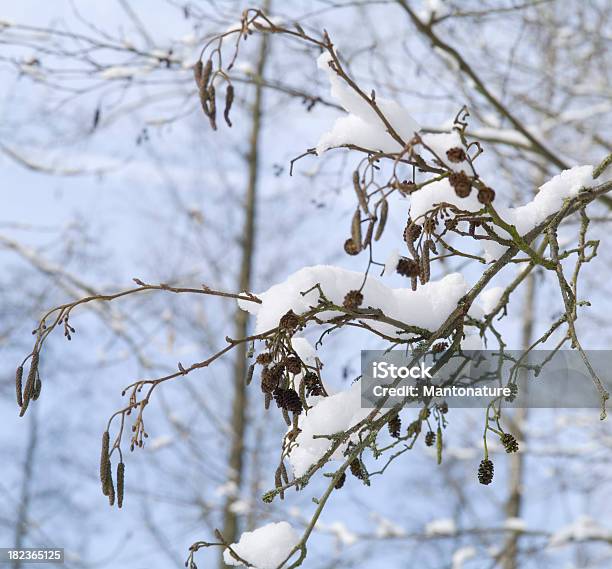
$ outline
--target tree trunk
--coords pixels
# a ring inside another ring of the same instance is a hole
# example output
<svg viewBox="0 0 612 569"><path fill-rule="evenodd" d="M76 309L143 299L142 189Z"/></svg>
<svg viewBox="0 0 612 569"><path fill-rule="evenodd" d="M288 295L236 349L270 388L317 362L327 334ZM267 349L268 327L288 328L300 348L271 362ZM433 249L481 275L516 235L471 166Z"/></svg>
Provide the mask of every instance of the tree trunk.
<svg viewBox="0 0 612 569"><path fill-rule="evenodd" d="M261 39L257 68L254 101L251 114L251 129L247 159L248 165L248 179L246 193L244 227L241 240L242 254L238 291L251 291L253 257L255 251L257 186L258 182L260 149L259 145L262 126L263 102L263 90L262 81L268 52L267 37L264 33ZM244 445L246 421L247 395L245 379L247 371L247 345L244 343L236 348L236 357L234 367L234 395L232 404L231 427L232 440L228 464L228 480L234 483L237 492L242 488L244 475ZM236 541L239 532L237 515L230 509L235 497L230 492L225 503L223 515L223 537L230 543ZM248 313L237 308L235 316L234 337L239 338L246 336L248 332ZM269 11L269 1L264 4L264 11ZM227 568L221 556L220 568Z"/></svg>
<svg viewBox="0 0 612 569"><path fill-rule="evenodd" d="M506 518L520 518L523 504L523 485L525 465L525 457L522 452L509 454L509 467L508 496L505 507ZM535 316L535 275L533 271L526 277L525 286L525 295L521 336L522 349L527 350L532 341ZM503 569L518 569L518 548L519 534L512 532L508 537L505 545L503 563ZM526 441L526 426L528 419L528 408L515 410L511 427L511 433L521 442ZM527 387L527 382L521 382L521 388L524 394Z"/></svg>

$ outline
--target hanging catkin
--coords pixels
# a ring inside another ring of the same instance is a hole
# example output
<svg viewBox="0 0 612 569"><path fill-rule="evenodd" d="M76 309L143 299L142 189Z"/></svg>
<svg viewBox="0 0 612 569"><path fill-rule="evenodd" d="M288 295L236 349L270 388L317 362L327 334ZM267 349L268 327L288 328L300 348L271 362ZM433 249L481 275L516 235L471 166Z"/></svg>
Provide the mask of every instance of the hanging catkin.
<svg viewBox="0 0 612 569"><path fill-rule="evenodd" d="M353 242L357 244L361 247L362 240L361 225L361 219L359 210L357 209L354 214L352 218L351 227L351 238Z"/></svg>
<svg viewBox="0 0 612 569"><path fill-rule="evenodd" d="M19 366L16 371L16 377L15 381L16 391L16 397L18 406L21 407L23 406L22 384L23 372L23 366Z"/></svg>
<svg viewBox="0 0 612 569"><path fill-rule="evenodd" d="M388 216L389 206L387 200L384 200L381 205L380 217L376 233L374 238L377 242L381 237L385 228Z"/></svg>

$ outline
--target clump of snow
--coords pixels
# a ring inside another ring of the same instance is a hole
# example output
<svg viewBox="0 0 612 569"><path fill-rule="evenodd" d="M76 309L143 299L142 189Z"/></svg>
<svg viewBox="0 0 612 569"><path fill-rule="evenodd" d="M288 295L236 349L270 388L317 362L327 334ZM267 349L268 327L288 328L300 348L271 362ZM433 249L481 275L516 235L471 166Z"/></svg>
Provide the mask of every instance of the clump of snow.
<svg viewBox="0 0 612 569"><path fill-rule="evenodd" d="M359 289L363 282L363 273L326 265L301 268L284 282L273 286L266 291L256 295L262 300L261 304L243 300L238 301L239 307L257 316L255 333L262 333L277 326L281 317L291 309L299 315L318 305L319 291L312 288L318 284L328 299L340 306L347 292L354 289ZM408 288L393 289L373 277L368 277L362 292L364 296L363 307L370 307L382 310L385 315L405 323L432 330L440 326L456 306L458 301L468 290L468 285L460 273L452 273L437 281L433 280L421 286L415 292ZM377 329L389 334L396 334L397 330L393 325L378 322L370 324ZM338 314L333 311L323 311L318 316L321 320L328 320ZM306 295L301 294L310 290Z"/></svg>
<svg viewBox="0 0 612 569"><path fill-rule="evenodd" d="M602 540L608 541L612 540L612 530L602 527L594 520L588 516L580 516L575 522L557 531L550 537L549 546L557 546L565 544L571 541Z"/></svg>
<svg viewBox="0 0 612 569"><path fill-rule="evenodd" d="M400 259L400 255L398 249L393 249L390 253L385 262L385 265L383 273L385 275L392 274L395 272Z"/></svg>
<svg viewBox="0 0 612 569"><path fill-rule="evenodd" d="M449 8L443 0L425 0L423 7L419 11L419 16L422 20L429 21L433 17L441 17L449 12Z"/></svg>
<svg viewBox="0 0 612 569"><path fill-rule="evenodd" d="M456 532L456 528L455 524L453 520L449 518L443 518L429 522L425 527L425 534L428 536L445 536L454 535Z"/></svg>
<svg viewBox="0 0 612 569"><path fill-rule="evenodd" d="M404 537L406 534L405 530L390 520L377 514L378 513L373 512L371 517L377 521L377 526L375 531L375 535L379 538Z"/></svg>
<svg viewBox="0 0 612 569"><path fill-rule="evenodd" d="M148 445L148 451L156 451L166 447L173 443L173 437L169 435L162 435L157 437L156 437L151 440Z"/></svg>
<svg viewBox="0 0 612 569"><path fill-rule="evenodd" d="M247 501L243 500L237 500L232 502L229 509L234 513L239 514L244 514L248 513L251 509L251 505Z"/></svg>
<svg viewBox="0 0 612 569"><path fill-rule="evenodd" d="M504 523L504 528L510 530L519 532L526 530L526 523L523 519L515 517L511 517L506 519Z"/></svg>
<svg viewBox="0 0 612 569"><path fill-rule="evenodd" d="M238 493L238 488L235 482L231 481L228 481L220 485L215 489L215 493L219 496L234 496Z"/></svg>
<svg viewBox="0 0 612 569"><path fill-rule="evenodd" d="M538 192L532 200L525 205L513 208L496 208L501 218L508 223L515 226L519 234L524 235L562 207L565 199L575 197L583 187L593 186L596 182L593 178L593 165L583 165L566 170L555 176L540 187ZM484 246L486 261L493 261L499 258L507 248L497 243L486 241ZM501 237L509 237L505 230L497 229Z"/></svg>
<svg viewBox="0 0 612 569"><path fill-rule="evenodd" d="M469 351L477 351L483 349L483 340L477 332L472 334L466 334L464 338L461 341L460 345L462 350Z"/></svg>
<svg viewBox="0 0 612 569"><path fill-rule="evenodd" d="M483 310L485 314L490 313L497 305L505 289L502 287L491 287L486 289L480 294L478 299Z"/></svg>
<svg viewBox="0 0 612 569"><path fill-rule="evenodd" d="M422 225L425 220L423 216L428 212L433 209L436 204L447 203L455 206L462 211L474 212L479 211L483 207L477 199L477 192L472 191L468 197L464 198L459 198L446 178L424 186L410 195L410 217L417 223Z"/></svg>
<svg viewBox="0 0 612 569"><path fill-rule="evenodd" d="M331 94L349 114L336 120L331 130L321 136L316 147L316 151L320 156L325 150L343 145L350 144L371 150L380 150L384 152L398 152L402 150L401 146L387 131L383 122L367 101L345 83L330 66L331 57L326 51L317 60L318 67L327 73L331 86ZM419 128L418 124L403 107L393 101L377 97L376 104L398 135L407 143Z"/></svg>
<svg viewBox="0 0 612 569"><path fill-rule="evenodd" d="M316 352L314 348L310 342L306 338L300 337L293 337L291 341L293 348L297 354L304 363L308 365L314 366L316 362Z"/></svg>
<svg viewBox="0 0 612 569"><path fill-rule="evenodd" d="M361 397L360 380L351 385L349 389L319 400L307 414L300 415L298 426L301 431L295 440L295 445L289 455L289 461L296 477L303 476L310 466L320 460L332 444L331 439L323 438L314 438L315 435L331 435L351 428L367 416L372 410L361 408ZM331 460L343 460L343 452L346 448L346 444L340 446L331 457Z"/></svg>
<svg viewBox="0 0 612 569"><path fill-rule="evenodd" d="M138 75L141 75L148 72L152 69L148 67L143 67L139 68L126 66L110 66L98 73L100 78L109 80L116 79L128 79Z"/></svg>
<svg viewBox="0 0 612 569"><path fill-rule="evenodd" d="M231 547L236 554L257 569L274 569L284 561L299 541L299 535L287 521L277 523L271 523L256 529L251 532L244 532L237 543L232 544ZM223 556L226 564L235 566L244 565L231 555L230 551L226 549Z"/></svg>
<svg viewBox="0 0 612 569"><path fill-rule="evenodd" d="M476 549L472 546L467 546L459 549L455 551L452 557L452 569L463 569L465 563L476 556Z"/></svg>

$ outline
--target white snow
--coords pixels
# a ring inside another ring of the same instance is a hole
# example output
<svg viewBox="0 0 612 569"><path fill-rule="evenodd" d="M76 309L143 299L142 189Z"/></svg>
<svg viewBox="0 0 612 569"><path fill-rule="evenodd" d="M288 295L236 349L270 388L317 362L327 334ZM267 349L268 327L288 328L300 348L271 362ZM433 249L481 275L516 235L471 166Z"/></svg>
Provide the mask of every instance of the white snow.
<svg viewBox="0 0 612 569"><path fill-rule="evenodd" d="M237 543L230 545L236 554L257 569L274 569L284 561L299 541L300 537L288 522L281 522L277 523L271 523L256 529L251 532L244 532ZM244 565L233 557L227 548L224 552L224 561L229 565L238 566Z"/></svg>
<svg viewBox="0 0 612 569"><path fill-rule="evenodd" d="M134 76L140 72L137 68L124 66L112 66L105 69L100 72L99 76L104 79L115 79L130 78Z"/></svg>
<svg viewBox="0 0 612 569"><path fill-rule="evenodd" d="M407 534L404 529L393 522L375 512L370 515L378 523L374 534L379 538L403 537Z"/></svg>
<svg viewBox="0 0 612 569"><path fill-rule="evenodd" d="M499 286L495 287L486 288L480 295L478 299L483 310L485 314L490 313L497 305L505 289Z"/></svg>
<svg viewBox="0 0 612 569"><path fill-rule="evenodd" d="M449 518L442 518L429 522L425 527L425 534L428 536L435 536L454 535L456 532L456 528L455 524L453 520Z"/></svg>
<svg viewBox="0 0 612 569"><path fill-rule="evenodd" d="M329 65L331 57L326 51L317 60L318 67L327 73L331 86L331 95L349 114L336 120L331 130L321 136L316 146L316 151L318 155L331 148L343 145L350 144L371 150L379 150L392 153L402 150L401 146L387 131L385 125L367 101L345 83ZM403 107L393 101L376 97L376 104L398 135L407 143L419 128L418 124Z"/></svg>
<svg viewBox="0 0 612 569"><path fill-rule="evenodd" d="M476 556L476 549L472 546L467 546L459 549L455 551L452 557L452 569L463 569L465 563Z"/></svg>
<svg viewBox="0 0 612 569"><path fill-rule="evenodd" d="M483 350L483 340L478 333L466 333L465 338L462 339L460 344L462 350L471 351Z"/></svg>
<svg viewBox="0 0 612 569"><path fill-rule="evenodd" d="M300 337L293 337L291 341L293 348L302 361L308 365L315 365L316 361L316 352L314 348L310 342L306 338Z"/></svg>
<svg viewBox="0 0 612 569"><path fill-rule="evenodd" d="M540 187L534 198L523 206L512 208L495 207L501 218L506 222L515 226L519 234L524 235L552 214L558 211L562 206L565 199L575 197L582 188L591 186L602 181L593 179L593 165L584 165L565 170L552 178ZM484 247L486 260L490 262L500 257L506 248L498 243L486 241ZM506 232L499 229L498 233L503 237L509 237Z"/></svg>
<svg viewBox="0 0 612 569"><path fill-rule="evenodd" d="M295 441L297 446L293 447L288 457L296 477L302 476L312 464L316 463L325 453L333 443L330 439L322 438L312 438L316 435L329 435L350 429L369 414L372 410L361 408L361 400L360 381L356 381L349 389L319 400L307 414L300 415L298 427L302 430ZM334 453L330 459L334 460L342 460L346 445L341 445Z"/></svg>
<svg viewBox="0 0 612 569"><path fill-rule="evenodd" d="M385 265L383 273L385 275L394 274L400 259L400 254L397 249L393 249L389 254L385 262Z"/></svg>
<svg viewBox="0 0 612 569"><path fill-rule="evenodd" d="M511 517L506 519L504 523L504 528L510 530L519 532L520 531L524 531L526 528L526 523L523 519L515 517Z"/></svg>
<svg viewBox="0 0 612 569"><path fill-rule="evenodd" d="M588 516L580 516L571 524L560 529L551 536L549 542L549 546L557 546L565 544L571 541L602 540L612 540L612 530L602 527L594 520Z"/></svg>
<svg viewBox="0 0 612 569"><path fill-rule="evenodd" d="M262 304L241 300L237 301L240 307L257 316L255 334L262 333L277 326L281 317L291 309L299 315L316 306L320 293L315 289L305 295L300 294L319 284L327 298L336 304L341 305L347 291L360 288L364 277L363 273L327 265L318 265L303 268L291 275L284 282L273 286L265 292L255 295L262 300ZM433 330L440 326L456 306L457 302L468 290L468 285L460 273L452 273L437 281L433 280L413 291L409 288L391 288L370 275L362 291L364 298L363 307L371 307L380 309L388 316L411 325ZM372 326L389 334L396 334L396 328L388 324L371 322ZM323 320L327 320L339 314L333 311L324 311L317 316Z"/></svg>
<svg viewBox="0 0 612 569"><path fill-rule="evenodd" d="M166 447L173 443L173 437L169 435L161 435L154 438L149 442L148 447L148 451L156 451Z"/></svg>

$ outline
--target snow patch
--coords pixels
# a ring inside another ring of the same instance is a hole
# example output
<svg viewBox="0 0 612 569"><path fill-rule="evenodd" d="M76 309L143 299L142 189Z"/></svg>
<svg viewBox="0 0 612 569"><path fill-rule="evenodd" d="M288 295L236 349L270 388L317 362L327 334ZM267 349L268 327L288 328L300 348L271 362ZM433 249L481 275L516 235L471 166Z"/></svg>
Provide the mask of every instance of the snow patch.
<svg viewBox="0 0 612 569"><path fill-rule="evenodd" d="M430 536L454 535L456 532L456 528L455 524L453 520L449 518L444 518L430 521L425 527L425 535Z"/></svg>
<svg viewBox="0 0 612 569"><path fill-rule="evenodd" d="M467 546L459 549L455 551L452 557L452 569L463 569L464 565L467 561L476 557L476 549L472 546Z"/></svg>
<svg viewBox="0 0 612 569"><path fill-rule="evenodd" d="M290 310L300 315L317 306L319 291L312 288L318 284L328 299L336 304L341 305L347 292L361 287L364 277L363 273L327 265L319 265L303 268L294 273L281 283L256 296L262 300L261 304L244 300L238 300L239 307L256 316L255 334L262 333L277 326L281 317ZM385 315L405 323L432 330L440 326L456 306L459 299L467 293L468 285L460 273L452 273L437 281L431 281L421 286L415 292L408 288L390 288L374 277L368 277L362 292L364 296L363 306L381 309ZM370 323L379 330L392 335L397 334L397 330L393 325L382 323ZM317 316L322 320L328 320L339 314L333 311L324 311ZM309 290L308 294L301 294Z"/></svg>
<svg viewBox="0 0 612 569"><path fill-rule="evenodd" d="M318 155L331 148L349 144L372 150L379 150L390 153L402 151L402 147L387 131L383 122L367 101L345 83L330 66L331 56L327 52L318 57L317 63L318 67L327 73L331 86L331 95L349 114L336 120L331 130L321 136L316 146L316 151ZM382 98L377 98L375 103L396 132L405 142L409 141L420 127L405 109L396 102Z"/></svg>
<svg viewBox="0 0 612 569"><path fill-rule="evenodd" d="M271 523L256 529L251 532L244 532L237 543L230 545L236 554L257 569L274 569L286 559L299 540L299 535L287 521L278 523ZM232 557L230 551L226 549L223 554L224 560L228 565L239 566L244 564Z"/></svg>
<svg viewBox="0 0 612 569"><path fill-rule="evenodd" d="M298 425L301 430L289 455L289 461L297 478L304 475L312 464L318 462L331 446L332 440L324 438L314 438L315 435L331 435L351 428L367 416L372 410L361 408L361 396L360 381L356 381L349 389L319 400L307 414L300 415ZM331 456L331 460L344 460L343 452L346 448L346 444L339 447Z"/></svg>
<svg viewBox="0 0 612 569"><path fill-rule="evenodd" d="M582 188L591 186L604 180L594 181L593 176L593 165L584 165L565 170L548 181L540 187L538 192L532 200L522 206L511 208L497 208L500 217L509 224L514 225L520 235L524 235L562 207L565 199L575 197ZM498 243L486 241L484 245L485 259L489 262L496 260L505 252L506 248ZM509 237L505 230L497 229L501 237Z"/></svg>
<svg viewBox="0 0 612 569"><path fill-rule="evenodd" d="M549 546L557 546L565 544L572 541L601 540L612 541L612 531L599 525L597 522L588 516L580 516L577 520L569 525L562 528L553 534L549 541Z"/></svg>

